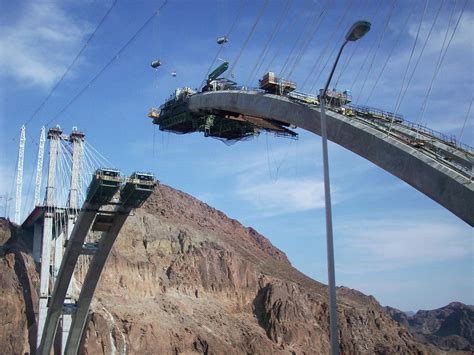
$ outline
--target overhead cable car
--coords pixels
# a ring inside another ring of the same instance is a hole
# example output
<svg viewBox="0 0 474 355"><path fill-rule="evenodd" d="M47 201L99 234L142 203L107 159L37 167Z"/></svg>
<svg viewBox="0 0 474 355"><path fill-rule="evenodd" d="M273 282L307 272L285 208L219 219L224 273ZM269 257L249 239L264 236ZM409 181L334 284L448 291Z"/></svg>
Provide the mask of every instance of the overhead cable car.
<svg viewBox="0 0 474 355"><path fill-rule="evenodd" d="M152 61L150 65L151 65L151 67L156 69L157 68L162 65L161 61L159 60L156 60Z"/></svg>
<svg viewBox="0 0 474 355"><path fill-rule="evenodd" d="M217 44L221 45L228 42L228 38L225 36L221 36L217 38Z"/></svg>

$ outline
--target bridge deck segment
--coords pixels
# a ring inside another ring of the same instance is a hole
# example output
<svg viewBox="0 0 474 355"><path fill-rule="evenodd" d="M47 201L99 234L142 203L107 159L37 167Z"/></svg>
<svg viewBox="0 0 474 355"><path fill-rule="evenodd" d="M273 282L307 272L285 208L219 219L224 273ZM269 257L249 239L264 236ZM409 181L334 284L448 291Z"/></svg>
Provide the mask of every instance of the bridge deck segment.
<svg viewBox="0 0 474 355"><path fill-rule="evenodd" d="M409 184L443 206L470 225L474 227L474 185L469 174L459 170L450 164L439 159L425 151L414 147L393 134L389 134L379 128L357 119L351 118L329 111L327 115L327 123L328 139L361 156ZM258 92L236 91L218 91L196 94L189 97L188 108L193 113L215 113L230 112L236 114L243 114L275 120L299 127L316 134L320 135L320 111L317 107L295 102L286 97Z"/></svg>

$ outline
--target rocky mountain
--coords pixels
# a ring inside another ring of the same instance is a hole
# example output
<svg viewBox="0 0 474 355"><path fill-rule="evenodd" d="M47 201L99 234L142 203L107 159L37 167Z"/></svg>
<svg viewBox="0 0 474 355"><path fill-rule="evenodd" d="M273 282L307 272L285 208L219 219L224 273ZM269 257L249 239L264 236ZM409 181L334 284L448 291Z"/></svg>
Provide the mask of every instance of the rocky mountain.
<svg viewBox="0 0 474 355"><path fill-rule="evenodd" d="M410 329L422 342L434 344L444 350L456 350L465 351L470 353L474 353L474 307L458 302L452 302L446 306L435 310L421 310L411 316L401 311L394 308L386 307L386 309L393 319Z"/></svg>
<svg viewBox="0 0 474 355"><path fill-rule="evenodd" d="M184 193L158 183L157 189L144 206L136 211L128 220L118 238L101 278L92 306L91 315L81 347L81 354L329 354L329 318L326 286L309 278L291 266L285 254L274 246L254 229L245 227L235 220ZM38 281L37 267L29 254L31 237L2 220L0 227L0 240L4 242L0 256L0 341L2 352L12 354L26 354L34 347L37 300L36 289ZM421 344L406 328L395 322L373 297L341 286L337 291L341 354L418 354L437 353L434 348ZM82 279L87 261L76 272L77 281Z"/></svg>

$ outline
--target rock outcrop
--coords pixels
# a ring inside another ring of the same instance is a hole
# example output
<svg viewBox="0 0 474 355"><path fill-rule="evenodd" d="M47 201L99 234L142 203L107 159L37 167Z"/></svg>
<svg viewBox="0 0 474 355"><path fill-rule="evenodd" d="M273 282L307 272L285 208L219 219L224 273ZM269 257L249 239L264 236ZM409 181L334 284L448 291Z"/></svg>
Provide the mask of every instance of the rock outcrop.
<svg viewBox="0 0 474 355"><path fill-rule="evenodd" d="M36 338L36 321L35 314L38 303L38 297L36 291L39 280L34 261L29 252L31 246L25 244L25 239L20 230L5 219L0 219L0 349L2 354L22 354L29 353L31 348L35 348Z"/></svg>
<svg viewBox="0 0 474 355"><path fill-rule="evenodd" d="M445 351L464 351L470 354L474 352L474 307L458 302L452 302L446 306L435 310L419 310L415 315L410 316L399 310L387 307L387 310L394 320L405 326L423 342L435 345Z"/></svg>
<svg viewBox="0 0 474 355"><path fill-rule="evenodd" d="M327 287L309 278L291 266L285 254L252 228L247 228L216 210L184 193L158 183L157 189L144 206L128 219L115 244L102 276L92 305L90 317L81 346L82 354L273 354L327 354L329 350ZM393 321L376 300L357 291L342 287L338 289L338 313L342 354L423 354L435 351L420 343L406 328ZM18 241L15 248L6 250L1 258L2 292L2 319L9 319L15 329L1 331L0 344L11 344L12 353L28 352L28 336L32 337L30 309L23 301L30 297L30 304L36 305L35 283L38 279L31 257L23 251ZM21 255L26 270L16 272L12 260ZM79 283L87 266L85 262L75 275ZM3 305L4 300L12 300L9 307ZM15 335L8 340L7 333Z"/></svg>

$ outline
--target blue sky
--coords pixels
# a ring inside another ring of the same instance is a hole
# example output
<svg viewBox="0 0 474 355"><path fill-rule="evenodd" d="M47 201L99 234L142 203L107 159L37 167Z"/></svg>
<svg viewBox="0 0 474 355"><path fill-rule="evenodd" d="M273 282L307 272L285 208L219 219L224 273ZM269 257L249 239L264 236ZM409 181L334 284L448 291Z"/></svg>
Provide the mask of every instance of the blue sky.
<svg viewBox="0 0 474 355"><path fill-rule="evenodd" d="M435 70L443 43L447 44L465 1L431 0L427 6L410 66L409 59L425 5L425 1L379 1L365 0L327 1L298 0L291 2L266 56L261 53L287 1L271 0L238 62L234 61L265 1L194 1L170 0L160 13L82 95L51 123L69 131L73 125L85 132L89 142L126 174L134 170L152 170L160 181L197 197L263 234L287 254L293 265L315 279L326 283L325 229L320 138L301 131L298 142L263 134L256 139L229 146L198 134L179 136L159 131L146 116L149 108L159 106L177 86L199 87L218 49L215 38L227 33L243 3L242 13L221 56L235 65L234 76L239 83L252 86L268 67L279 74L292 48L302 48L305 38L311 40L296 64L287 66L283 73L298 83L301 90L315 92L323 85L345 32L355 20L364 19L372 22L372 30L363 39L346 47L333 83L340 89L351 89L355 102L395 111L403 82L407 88L398 110L406 118L447 134L462 135L462 142L474 146L473 114L466 115L473 96L473 4L469 0L434 82L423 116L420 111ZM330 152L336 256L336 282L375 296L382 304L409 310L437 308L455 300L474 304L474 238L472 228L416 190L365 160L331 143ZM113 1L1 1L0 16L0 196L11 195L20 125L27 121L66 69ZM162 2L118 0L117 4L59 87L28 126L25 169L25 200L31 200L34 164L40 127L58 114L65 106L117 52ZM250 76L258 57L264 60L260 72ZM148 63L159 58L164 64L157 70L151 69ZM0 206L3 215L6 200L2 198ZM291 64L298 52L294 50Z"/></svg>

